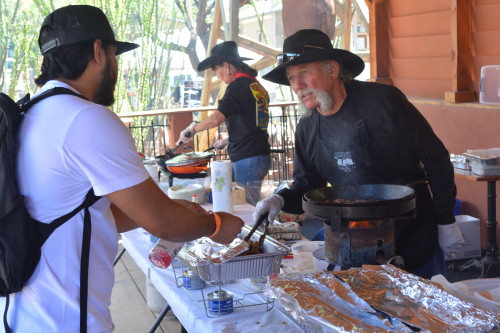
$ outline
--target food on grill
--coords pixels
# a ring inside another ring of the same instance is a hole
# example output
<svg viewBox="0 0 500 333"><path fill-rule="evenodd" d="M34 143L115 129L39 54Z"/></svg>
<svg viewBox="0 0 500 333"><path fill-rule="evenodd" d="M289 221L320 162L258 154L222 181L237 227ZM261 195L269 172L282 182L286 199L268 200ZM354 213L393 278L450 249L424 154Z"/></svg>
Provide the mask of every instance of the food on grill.
<svg viewBox="0 0 500 333"><path fill-rule="evenodd" d="M379 201L374 199L373 200L367 199L351 199L337 198L335 199L330 199L324 201L327 203L340 204L344 204L363 203Z"/></svg>

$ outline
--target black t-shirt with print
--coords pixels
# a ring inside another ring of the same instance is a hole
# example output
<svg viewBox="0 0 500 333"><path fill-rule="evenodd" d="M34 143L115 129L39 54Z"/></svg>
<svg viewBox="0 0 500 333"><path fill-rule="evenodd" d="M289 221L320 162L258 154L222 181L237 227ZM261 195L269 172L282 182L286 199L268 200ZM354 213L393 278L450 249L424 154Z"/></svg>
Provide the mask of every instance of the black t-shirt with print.
<svg viewBox="0 0 500 333"><path fill-rule="evenodd" d="M223 97L219 102L218 106L218 110L223 113L226 118L226 125L229 136L228 152L230 159L234 162L246 158L259 155L266 155L270 154L270 148L267 129L269 118L269 97L267 92L263 86L257 81L248 77L239 77L229 84Z"/></svg>
<svg viewBox="0 0 500 333"><path fill-rule="evenodd" d="M296 129L294 169L294 182L291 188L279 192L285 199L284 212L301 213L303 194L310 190L325 186L327 182L334 186L342 186L358 184L392 184L405 185L424 180L428 180L432 195L426 185L413 186L417 197L416 204L417 220L408 219L396 222L396 253L404 258L406 268L413 269L420 267L432 258L438 241L436 224L449 224L455 220L453 212L456 192L453 169L447 150L424 117L396 87L379 83L354 81L346 86L347 98L338 112L329 116L323 116L315 110L310 116L301 119Z"/></svg>

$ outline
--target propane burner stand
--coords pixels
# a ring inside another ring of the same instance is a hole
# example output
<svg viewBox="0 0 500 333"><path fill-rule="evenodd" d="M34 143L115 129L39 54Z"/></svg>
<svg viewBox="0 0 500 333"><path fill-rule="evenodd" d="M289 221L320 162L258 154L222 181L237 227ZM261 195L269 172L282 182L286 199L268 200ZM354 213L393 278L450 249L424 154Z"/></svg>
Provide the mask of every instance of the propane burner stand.
<svg viewBox="0 0 500 333"><path fill-rule="evenodd" d="M325 255L330 264L339 266L343 269L354 267L359 267L364 264L378 264L387 262L394 258L394 226L396 218L411 214L416 207L414 190L410 187L397 185L377 184L373 185L358 185L322 188L307 192L303 198L303 210L308 213L319 217L325 221Z"/></svg>
<svg viewBox="0 0 500 333"><path fill-rule="evenodd" d="M162 172L166 175L168 176L169 182L169 187L172 187L174 178L183 179L195 179L204 178L208 176L207 172L203 171L197 173L183 174L179 174L171 172L168 169L164 168L159 168L158 177L159 180Z"/></svg>

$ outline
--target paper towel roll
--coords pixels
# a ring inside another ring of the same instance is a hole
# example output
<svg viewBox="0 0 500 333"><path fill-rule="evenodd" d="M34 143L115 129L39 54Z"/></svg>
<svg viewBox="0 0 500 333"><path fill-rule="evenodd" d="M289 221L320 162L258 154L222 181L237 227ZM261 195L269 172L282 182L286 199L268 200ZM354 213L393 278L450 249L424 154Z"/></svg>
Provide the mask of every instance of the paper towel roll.
<svg viewBox="0 0 500 333"><path fill-rule="evenodd" d="M232 165L230 160L220 160L216 161L211 161L211 185L212 189L213 211L223 211L229 213L233 213L232 192L231 194L232 186Z"/></svg>

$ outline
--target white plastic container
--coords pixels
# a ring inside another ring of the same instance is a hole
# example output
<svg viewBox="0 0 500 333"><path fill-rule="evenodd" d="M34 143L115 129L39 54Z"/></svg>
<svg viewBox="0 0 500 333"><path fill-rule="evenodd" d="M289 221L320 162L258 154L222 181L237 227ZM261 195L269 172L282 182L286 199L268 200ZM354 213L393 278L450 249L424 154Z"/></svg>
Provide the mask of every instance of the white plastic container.
<svg viewBox="0 0 500 333"><path fill-rule="evenodd" d="M198 203L202 204L205 202L206 192L204 186L199 184L188 184L184 185L177 185L170 187L167 191L167 195L172 199L181 199L189 201L192 201L192 197L195 193L198 199Z"/></svg>
<svg viewBox="0 0 500 333"><path fill-rule="evenodd" d="M305 241L294 244L291 246L292 252L294 259L294 263L300 273L313 273L318 271L316 266L315 259L312 252L324 247L324 241Z"/></svg>
<svg viewBox="0 0 500 333"><path fill-rule="evenodd" d="M312 253L319 248L324 247L324 241L302 241L304 242L299 242L294 244L291 246L292 252L293 254L300 253Z"/></svg>
<svg viewBox="0 0 500 333"><path fill-rule="evenodd" d="M479 99L480 103L485 104L491 104L500 105L500 65L491 65L489 66L483 66L481 69L481 74L479 88Z"/></svg>

